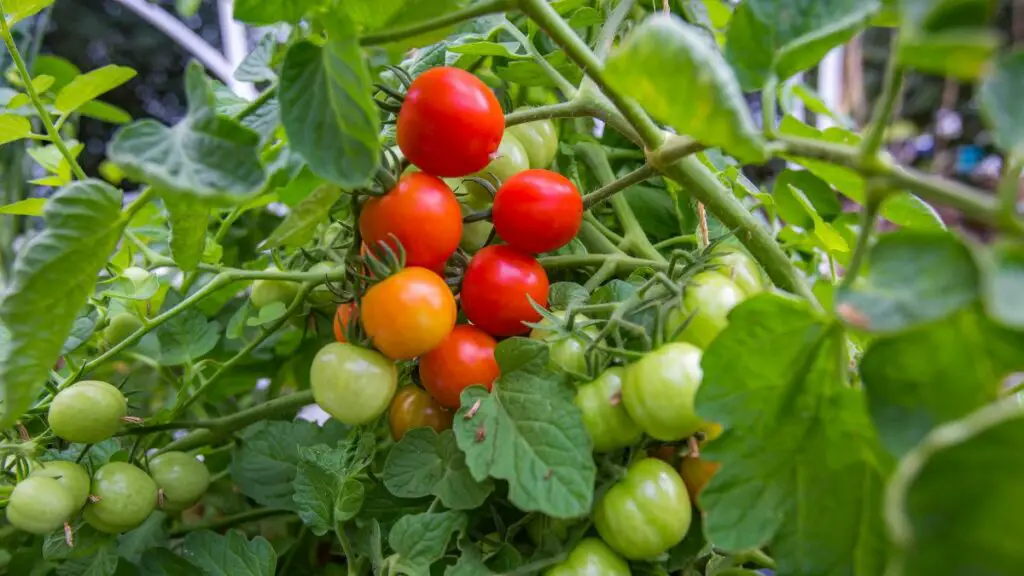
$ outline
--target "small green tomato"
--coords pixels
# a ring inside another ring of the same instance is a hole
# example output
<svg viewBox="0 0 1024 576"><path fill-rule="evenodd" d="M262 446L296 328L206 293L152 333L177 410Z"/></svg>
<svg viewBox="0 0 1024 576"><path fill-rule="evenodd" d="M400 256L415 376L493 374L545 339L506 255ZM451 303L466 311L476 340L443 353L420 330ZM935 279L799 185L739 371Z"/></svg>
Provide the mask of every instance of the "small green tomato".
<svg viewBox="0 0 1024 576"><path fill-rule="evenodd" d="M158 487L163 493L163 500L164 508L174 510L184 509L196 503L205 493L209 486L210 480L210 475L205 465L193 456L182 452L171 451L163 453L152 459L149 464L150 475Z"/></svg>
<svg viewBox="0 0 1024 576"><path fill-rule="evenodd" d="M97 443L113 436L117 431L127 413L127 402L123 394L111 384L100 381L83 381L74 384L60 391L54 398L49 408L48 421L54 433L68 441L88 444Z"/></svg>
<svg viewBox="0 0 1024 576"><path fill-rule="evenodd" d="M102 333L102 338L108 347L116 346L138 330L143 327L143 323L135 314L128 312L120 312L111 317L108 324Z"/></svg>
<svg viewBox="0 0 1024 576"><path fill-rule="evenodd" d="M97 501L88 503L84 510L83 516L89 524L101 531L109 533L119 533L129 531L142 524L155 508L157 501L157 487L154 481L142 470L130 464L122 462L113 462L105 465L97 470L92 480L91 489L92 495L97 497Z"/></svg>
<svg viewBox="0 0 1024 576"><path fill-rule="evenodd" d="M70 494L74 503L74 512L80 510L85 504L88 499L91 481L88 473L84 467L77 463L66 461L51 461L38 464L35 470L31 473L29 477L47 477L57 480Z"/></svg>
<svg viewBox="0 0 1024 576"><path fill-rule="evenodd" d="M56 479L43 476L30 476L17 484L11 494L6 511L7 518L15 528L37 535L47 534L61 527L76 509L74 499L68 490Z"/></svg>
<svg viewBox="0 0 1024 576"><path fill-rule="evenodd" d="M278 280L267 280L261 279L253 282L250 298L251 302L257 309L261 309L273 303L278 302L289 305L298 293L299 287L297 283L288 281ZM266 271L277 271L276 267L269 267Z"/></svg>

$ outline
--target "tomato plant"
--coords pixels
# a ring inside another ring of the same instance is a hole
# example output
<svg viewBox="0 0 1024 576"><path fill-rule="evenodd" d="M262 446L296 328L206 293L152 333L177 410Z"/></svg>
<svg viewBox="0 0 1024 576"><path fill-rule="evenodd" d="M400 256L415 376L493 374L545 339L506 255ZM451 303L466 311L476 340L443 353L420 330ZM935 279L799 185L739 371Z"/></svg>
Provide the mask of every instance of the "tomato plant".
<svg viewBox="0 0 1024 576"><path fill-rule="evenodd" d="M696 274L685 290L680 307L672 311L666 322L666 328L669 334L675 335L677 341L688 342L705 350L720 332L728 325L728 313L746 298L746 292L728 277L713 271Z"/></svg>
<svg viewBox="0 0 1024 576"><path fill-rule="evenodd" d="M135 314L128 312L121 312L111 317L108 324L103 331L103 339L108 346L113 346L118 344L133 333L143 327L143 323Z"/></svg>
<svg viewBox="0 0 1024 576"><path fill-rule="evenodd" d="M275 303L282 304L286 306L290 304L295 297L298 291L298 286L295 282L275 280L258 279L253 283L250 294L250 301L258 310ZM276 268L272 267L266 271L276 271Z"/></svg>
<svg viewBox="0 0 1024 576"><path fill-rule="evenodd" d="M521 172L531 168L528 150L510 130L506 130L502 137L501 142L493 160L482 170L473 175L487 181L495 179L500 182L504 182ZM478 202L489 204L493 202L492 194L477 182L467 179L460 182L466 192Z"/></svg>
<svg viewBox="0 0 1024 576"><path fill-rule="evenodd" d="M452 428L453 413L433 398L428 393L416 386L407 386L400 389L395 395L390 405L388 419L391 435L396 441L400 441L407 431L416 428L429 427L438 432Z"/></svg>
<svg viewBox="0 0 1024 576"><path fill-rule="evenodd" d="M91 488L91 496L95 496L95 502L91 498L84 509L83 516L88 523L101 532L116 533L128 531L143 523L156 506L158 497L156 484L147 474L137 467L123 462L111 462L96 470L93 476Z"/></svg>
<svg viewBox="0 0 1024 576"><path fill-rule="evenodd" d="M455 327L444 341L421 359L419 366L419 376L424 386L431 396L443 406L454 409L460 407L460 395L465 388L474 385L481 385L490 390L494 381L499 375L499 368L495 358L496 341L488 334L475 326L459 324Z"/></svg>
<svg viewBox="0 0 1024 576"><path fill-rule="evenodd" d="M581 224L583 209L582 199L572 182L560 174L546 170L535 169L522 172L505 181L495 196L493 210L493 222L498 235L512 247L525 252L536 253L553 251L565 245L576 236Z"/></svg>
<svg viewBox="0 0 1024 576"><path fill-rule="evenodd" d="M76 383L57 393L49 407L47 420L54 433L63 438L72 442L95 443L109 438L118 430L127 413L127 402L120 390L106 382L89 380Z"/></svg>
<svg viewBox="0 0 1024 576"><path fill-rule="evenodd" d="M623 405L630 416L647 434L656 439L666 441L680 440L696 433L703 423L695 408L695 399L702 380L701 350L687 343L669 343L648 354L627 369L622 388Z"/></svg>
<svg viewBox="0 0 1024 576"><path fill-rule="evenodd" d="M151 459L149 463L149 473L161 494L163 507L170 510L187 508L199 500L208 489L210 481L209 473L205 465L193 456L182 452L171 451L162 453Z"/></svg>
<svg viewBox="0 0 1024 576"><path fill-rule="evenodd" d="M513 135L524 147L528 155L529 167L537 169L548 169L554 160L558 149L558 136L554 123L549 119L544 119L508 127L507 132Z"/></svg>
<svg viewBox="0 0 1024 576"><path fill-rule="evenodd" d="M406 268L370 288L360 303L360 319L365 330L375 347L391 359L410 359L424 354L437 346L447 337L454 327L457 313L454 298L451 291L442 278L429 270L421 268Z"/></svg>
<svg viewBox="0 0 1024 576"><path fill-rule="evenodd" d="M463 310L469 320L485 331L495 336L508 336L527 333L530 329L524 322L536 322L541 318L530 302L544 307L547 303L549 282L543 267L532 257L505 246L497 245L482 249L471 260L464 274L460 296Z"/></svg>
<svg viewBox="0 0 1024 576"><path fill-rule="evenodd" d="M643 430L627 413L622 400L623 368L613 367L606 370L593 381L579 387L576 394L575 403L582 413L583 420L596 452L606 452L634 445L642 439Z"/></svg>
<svg viewBox="0 0 1024 576"><path fill-rule="evenodd" d="M397 388L397 375L394 365L378 352L353 345L335 342L326 345L315 355L310 371L310 381L314 398L319 406L335 418L346 424L362 424L373 421L386 410Z"/></svg>
<svg viewBox="0 0 1024 576"><path fill-rule="evenodd" d="M610 576L623 576L632 574L626 561L619 556L600 540L595 538L587 538L579 542L564 561L554 566L545 572L545 576L582 576L592 574L598 574Z"/></svg>
<svg viewBox="0 0 1024 576"><path fill-rule="evenodd" d="M32 473L30 477L43 477L52 478L58 481L71 497L74 504L73 512L82 508L85 504L89 495L91 479L87 471L79 464L66 461L53 461L41 463Z"/></svg>
<svg viewBox="0 0 1024 576"><path fill-rule="evenodd" d="M556 366L571 373L586 375L587 371L586 351L589 341L579 335L575 335L559 330L553 330L550 321L545 318L539 326L531 330L530 337L548 342L551 361ZM590 319L584 315L576 315L574 321L577 325L586 322ZM596 337L597 331L592 327L586 327L584 332L591 338ZM556 311L553 316L564 321L565 311Z"/></svg>

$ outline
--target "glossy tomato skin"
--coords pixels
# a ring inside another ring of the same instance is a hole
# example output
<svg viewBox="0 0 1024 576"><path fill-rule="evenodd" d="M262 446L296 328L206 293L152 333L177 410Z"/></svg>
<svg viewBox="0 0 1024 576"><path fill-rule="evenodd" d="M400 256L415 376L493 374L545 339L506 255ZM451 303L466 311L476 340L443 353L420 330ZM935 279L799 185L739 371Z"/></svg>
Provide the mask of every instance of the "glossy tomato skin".
<svg viewBox="0 0 1024 576"><path fill-rule="evenodd" d="M578 543L565 560L553 566L544 572L544 576L630 576L631 572L627 562L600 539L594 538L586 538Z"/></svg>
<svg viewBox="0 0 1024 576"><path fill-rule="evenodd" d="M553 121L548 118L509 127L507 131L514 135L522 144L528 153L530 167L544 169L549 168L557 153L558 147L558 135Z"/></svg>
<svg viewBox="0 0 1024 576"><path fill-rule="evenodd" d="M688 531L692 518L691 504L685 485L677 472L669 465L658 459L648 458L632 463L624 478L609 489L598 502L593 513L593 519L600 537L617 552L629 559L638 560L656 557L682 541Z"/></svg>
<svg viewBox="0 0 1024 576"><path fill-rule="evenodd" d="M404 269L374 285L367 291L361 302L361 323L376 348L389 358L395 360L415 358L435 348L449 335L455 324L457 312L454 296L444 280L434 272L426 269L413 267Z"/></svg>
<svg viewBox="0 0 1024 576"><path fill-rule="evenodd" d="M55 434L71 442L86 443L90 444L102 441L114 435L120 427L122 420L127 415L127 402L123 394L111 384L100 381L80 381L59 392L54 398L49 408L48 421Z"/></svg>
<svg viewBox="0 0 1024 576"><path fill-rule="evenodd" d="M531 330L529 338L543 340L549 343L549 352L551 364L567 372L586 375L587 373L586 350L588 343L584 338L540 327L536 327ZM592 337L596 336L598 332L593 326L584 327L584 333ZM588 317L578 313L574 318L574 322L578 324L589 321ZM565 311L557 311L552 313L563 322L559 323L564 326ZM550 322L544 318L540 324L550 326Z"/></svg>
<svg viewBox="0 0 1024 576"><path fill-rule="evenodd" d="M163 508L170 510L182 510L196 503L206 492L210 483L210 474L205 465L193 456L182 452L172 451L162 453L150 460L149 465L150 474L157 486L163 493Z"/></svg>
<svg viewBox="0 0 1024 576"><path fill-rule="evenodd" d="M475 253L485 245L491 236L493 225L488 219L475 222L464 223L462 236L459 247L471 254ZM471 214L485 210L491 206L491 200L481 200L471 195L467 195L461 200L463 217Z"/></svg>
<svg viewBox="0 0 1024 576"><path fill-rule="evenodd" d="M747 298L746 293L727 277L715 271L705 271L695 275L684 289L681 306L671 311L666 320L666 331L670 337L692 316L685 328L675 337L675 341L691 343L702 349L706 349L728 324L728 313Z"/></svg>
<svg viewBox="0 0 1024 576"><path fill-rule="evenodd" d="M257 309L261 309L273 303L279 302L287 306L290 304L297 294L299 289L298 283L290 281L259 279L254 281L252 287L250 295L250 300ZM277 271L277 267L269 267L266 271Z"/></svg>
<svg viewBox="0 0 1024 576"><path fill-rule="evenodd" d="M493 222L498 235L512 247L525 252L538 253L553 251L570 242L577 234L581 226L583 211L582 198L572 181L557 173L541 169L532 169L517 174L503 183L495 197L493 209Z"/></svg>
<svg viewBox="0 0 1024 576"><path fill-rule="evenodd" d="M61 527L77 509L72 496L59 481L53 478L42 476L30 476L17 484L12 491L6 511L6 517L15 528L37 535L47 534Z"/></svg>
<svg viewBox="0 0 1024 576"><path fill-rule="evenodd" d="M117 533L129 531L142 524L157 505L157 485L143 470L124 462L112 462L103 466L96 471L92 479L91 494L98 497L98 501L87 503L83 515L88 523L102 532Z"/></svg>
<svg viewBox="0 0 1024 576"><path fill-rule="evenodd" d="M543 268L535 258L504 245L496 245L483 248L472 258L464 274L460 296L464 312L471 322L493 336L502 337L526 334L531 329L523 322L538 322L542 317L530 304L529 298L542 307L546 307L549 288L549 281Z"/></svg>
<svg viewBox="0 0 1024 576"><path fill-rule="evenodd" d="M452 427L454 413L443 406L426 392L415 385L401 388L395 395L390 405L388 418L390 431L393 439L398 442L410 429L428 427L439 433Z"/></svg>
<svg viewBox="0 0 1024 576"><path fill-rule="evenodd" d="M592 382L580 386L577 390L575 403L582 413L582 419L593 442L595 452L607 452L627 447L639 442L643 436L643 430L627 413L623 404L621 394L625 369L621 367L611 367L606 370Z"/></svg>
<svg viewBox="0 0 1024 576"><path fill-rule="evenodd" d="M721 243L712 248L712 254L716 255L714 262L721 266L717 271L728 277L749 296L753 296L766 290L770 285L761 269L753 259L740 248Z"/></svg>
<svg viewBox="0 0 1024 576"><path fill-rule="evenodd" d="M702 379L701 359L703 354L699 348L687 343L668 343L649 353L643 358L627 368L622 391L623 404L631 417L651 438L668 442L684 439L694 434L705 424L697 415L695 409L695 397Z"/></svg>
<svg viewBox="0 0 1024 576"><path fill-rule="evenodd" d="M372 422L386 410L397 388L398 374L394 364L378 352L353 345L335 342L325 345L315 356L310 369L310 379L314 400L323 410L344 424L359 425Z"/></svg>
<svg viewBox="0 0 1024 576"><path fill-rule="evenodd" d="M143 323L135 314L128 312L122 312L112 316L108 324L104 329L102 333L102 337L105 344L109 347L115 346L127 338L139 329L143 327Z"/></svg>
<svg viewBox="0 0 1024 576"><path fill-rule="evenodd" d="M73 513L79 511L85 504L89 495L91 480L87 471L79 464L68 461L50 461L37 464L37 468L31 473L30 477L46 477L55 479L66 489L71 496L74 503Z"/></svg>
<svg viewBox="0 0 1024 576"><path fill-rule="evenodd" d="M456 326L448 337L437 347L421 358L419 369L420 378L425 388L441 405L451 409L458 409L460 405L460 395L465 388L474 385L481 385L490 390L500 373L495 357L496 340L476 326L461 324Z"/></svg>
<svg viewBox="0 0 1024 576"><path fill-rule="evenodd" d="M397 124L397 142L403 154L415 165L425 172L442 177L460 177L476 172L487 166L500 144L505 126L503 111L493 92L480 80L467 71L451 67L438 67L426 71L415 78L408 90L399 114Z"/></svg>
<svg viewBox="0 0 1024 576"><path fill-rule="evenodd" d="M699 497L701 493L713 477L721 467L720 463L699 458L687 457L682 460L679 468L680 474L686 486L691 501L700 508Z"/></svg>
<svg viewBox="0 0 1024 576"><path fill-rule="evenodd" d="M492 183L494 177L500 182L505 182L513 176L530 168L528 152L521 142L510 132L506 130L493 160L483 169L471 175ZM463 180L458 184L477 201L484 202L488 205L494 200L491 193L479 184L470 180Z"/></svg>
<svg viewBox="0 0 1024 576"><path fill-rule="evenodd" d="M333 320L333 331L337 342L342 343L348 342L346 335L350 321L356 309L355 302L346 302L339 305L335 312Z"/></svg>
<svg viewBox="0 0 1024 576"><path fill-rule="evenodd" d="M407 266L434 270L443 265L457 248L462 234L462 217L460 204L451 189L443 180L422 172L409 172L401 177L395 187L383 196L372 198L364 204L360 212L359 226L363 241L378 255L380 242L387 242L393 249L397 248L391 236L396 237L405 251Z"/></svg>

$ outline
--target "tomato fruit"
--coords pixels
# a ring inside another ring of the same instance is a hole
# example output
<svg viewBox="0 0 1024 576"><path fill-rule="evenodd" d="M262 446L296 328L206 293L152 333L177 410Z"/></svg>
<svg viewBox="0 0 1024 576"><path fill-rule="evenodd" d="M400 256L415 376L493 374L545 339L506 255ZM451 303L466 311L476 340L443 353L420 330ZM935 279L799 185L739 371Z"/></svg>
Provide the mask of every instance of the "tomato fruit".
<svg viewBox="0 0 1024 576"><path fill-rule="evenodd" d="M544 119L508 127L508 131L520 141L528 153L530 167L545 169L549 167L554 160L558 149L558 135L553 121L549 119Z"/></svg>
<svg viewBox="0 0 1024 576"><path fill-rule="evenodd" d="M455 324L457 313L456 303L451 290L441 277L427 269L414 267L404 269L374 285L367 291L361 302L361 319L363 327L377 349L386 356L394 360L415 358L435 348L449 335Z"/></svg>
<svg viewBox="0 0 1024 576"><path fill-rule="evenodd" d="M475 326L463 324L456 326L445 340L437 347L422 357L419 366L419 375L424 386L431 396L443 406L452 409L460 408L460 395L465 388L474 385L481 385L490 390L500 373L494 354L497 343L491 336Z"/></svg>
<svg viewBox="0 0 1024 576"><path fill-rule="evenodd" d="M310 379L314 400L325 411L344 424L359 425L372 422L386 410L397 388L398 373L394 364L378 352L353 345L334 342L326 345L315 356L310 369Z"/></svg>
<svg viewBox="0 0 1024 576"><path fill-rule="evenodd" d="M51 461L38 464L37 468L31 473L30 477L47 477L57 480L70 495L74 504L74 508L72 512L76 512L84 506L89 495L90 485L90 478L88 472L79 464L67 461Z"/></svg>
<svg viewBox="0 0 1024 576"><path fill-rule="evenodd" d="M746 293L727 277L715 271L707 271L696 274L684 289L681 306L671 311L666 320L666 331L670 337L692 316L685 328L675 337L675 341L691 343L705 350L717 336L728 324L728 314L736 306L746 299Z"/></svg>
<svg viewBox="0 0 1024 576"><path fill-rule="evenodd" d="M546 307L549 287L549 281L543 268L535 258L504 245L483 247L471 260L464 274L460 296L465 315L474 324L494 336L513 336L527 333L530 329L524 322L536 322L542 318L529 302L531 298L539 306Z"/></svg>
<svg viewBox="0 0 1024 576"><path fill-rule="evenodd" d="M622 389L623 402L628 413L647 435L665 442L680 440L696 433L704 423L696 414L694 400L702 378L701 360L702 354L700 349L688 343L668 343L649 353L643 358L627 368Z"/></svg>
<svg viewBox="0 0 1024 576"><path fill-rule="evenodd" d="M205 465L193 456L182 452L173 451L160 454L150 460L149 465L150 476L163 493L163 500L164 508L171 510L181 510L195 504L206 492L210 483L210 474Z"/></svg>
<svg viewBox="0 0 1024 576"><path fill-rule="evenodd" d="M464 223L460 247L470 253L474 253L483 247L487 242L493 230L493 224L486 220L476 222ZM467 195L461 200L463 217L489 208L491 204L490 200L482 201L471 195Z"/></svg>
<svg viewBox="0 0 1024 576"><path fill-rule="evenodd" d="M587 375L586 349L589 344L584 338L539 327L531 329L530 338L547 341L549 345L550 360L553 365L567 372ZM581 313L574 316L574 323L586 322L590 319ZM597 335L597 330L591 326L584 328L584 332L592 337ZM564 321L560 324L564 325L565 311L555 311L554 315ZM549 320L545 319L541 321L541 325L550 325Z"/></svg>
<svg viewBox="0 0 1024 576"><path fill-rule="evenodd" d="M498 235L513 248L526 252L541 253L555 250L570 242L577 234L581 226L583 211L582 198L575 186L569 179L555 172L539 169L532 169L517 174L504 182L495 195L493 210L493 222Z"/></svg>
<svg viewBox="0 0 1024 576"><path fill-rule="evenodd" d="M400 441L407 431L415 428L430 427L439 433L452 427L453 419L453 412L448 410L426 392L415 385L402 387L395 395L389 409L389 426L392 437L395 441Z"/></svg>
<svg viewBox="0 0 1024 576"><path fill-rule="evenodd" d="M341 343L345 343L347 339L346 335L350 321L356 310L356 306L354 302L346 302L339 305L336 310L333 321L333 329L336 340Z"/></svg>
<svg viewBox="0 0 1024 576"><path fill-rule="evenodd" d="M373 249L374 255L379 253L378 242L385 242L396 249L392 234L401 244L406 256L406 266L421 267L433 270L443 265L457 248L462 234L462 217L460 204L451 189L441 179L422 172L410 172L400 178L396 186L384 196L372 198L363 205L359 219L359 228L364 242Z"/></svg>
<svg viewBox="0 0 1024 576"><path fill-rule="evenodd" d="M257 309L261 309L273 303L279 302L287 306L291 304L298 292L299 288L298 284L290 281L258 279L253 282L252 289L250 295L250 301ZM277 271L277 267L270 267L265 270L269 272Z"/></svg>
<svg viewBox="0 0 1024 576"><path fill-rule="evenodd" d="M713 476L717 473L721 466L720 462L715 462L692 457L687 457L682 460L679 468L680 474L686 486L691 501L700 508L699 499L700 494L709 482Z"/></svg>
<svg viewBox="0 0 1024 576"><path fill-rule="evenodd" d="M691 504L685 485L677 472L669 465L658 459L648 458L637 461L630 466L624 478L608 489L595 506L593 520L599 534L615 551L632 560L648 559L660 555L683 540L689 528L692 518Z"/></svg>
<svg viewBox="0 0 1024 576"><path fill-rule="evenodd" d="M85 507L83 514L84 519L95 528L103 532L116 533L130 531L142 523L156 507L157 499L157 485L145 472L133 465L123 462L111 462L98 469L92 479L91 494L98 497L98 501L94 502L90 501Z"/></svg>
<svg viewBox="0 0 1024 576"><path fill-rule="evenodd" d="M728 277L740 287L749 297L764 291L769 285L764 274L756 262L745 252L739 248L720 243L712 249L712 254L718 255L713 261L723 267L716 270Z"/></svg>
<svg viewBox="0 0 1024 576"><path fill-rule="evenodd" d="M397 142L400 149L410 162L425 172L442 177L459 177L481 170L490 162L492 155L498 150L505 127L504 115L499 102L488 86L469 72L451 67L437 67L426 71L416 77L408 89L397 120Z"/></svg>
<svg viewBox="0 0 1024 576"><path fill-rule="evenodd" d="M313 307L323 310L330 310L334 308L334 300L335 296L326 283L318 286L308 293L307 300ZM313 265L307 272L320 274L322 280L326 274L335 270L336 265L329 262L320 262Z"/></svg>
<svg viewBox="0 0 1024 576"><path fill-rule="evenodd" d="M593 537L583 539L573 549L565 560L544 571L544 576L630 576L631 572L627 562L601 540Z"/></svg>
<svg viewBox="0 0 1024 576"><path fill-rule="evenodd" d="M7 518L15 528L37 535L47 534L61 527L77 509L72 495L58 480L44 476L30 476L17 484L11 493L6 512Z"/></svg>
<svg viewBox="0 0 1024 576"><path fill-rule="evenodd" d="M115 435L127 413L127 403L123 394L111 384L99 381L80 381L58 392L51 403L48 414L48 421L54 433L67 441L89 444L99 442Z"/></svg>
<svg viewBox="0 0 1024 576"><path fill-rule="evenodd" d="M109 347L115 346L127 338L139 329L143 327L143 323L135 314L128 312L121 312L112 316L108 324L104 329L102 333L102 338L105 344Z"/></svg>
<svg viewBox="0 0 1024 576"><path fill-rule="evenodd" d="M595 452L608 452L635 444L642 439L643 431L632 419L623 406L621 393L625 369L620 367L611 367L606 370L592 382L580 386L577 390L575 403L582 413L582 419L593 442Z"/></svg>
<svg viewBox="0 0 1024 576"><path fill-rule="evenodd" d="M495 178L502 183L517 174L530 168L528 152L516 137L506 130L493 160L482 170L472 175L491 182ZM493 200L491 193L478 183L468 180L464 180L460 184L468 194L475 199L489 205Z"/></svg>

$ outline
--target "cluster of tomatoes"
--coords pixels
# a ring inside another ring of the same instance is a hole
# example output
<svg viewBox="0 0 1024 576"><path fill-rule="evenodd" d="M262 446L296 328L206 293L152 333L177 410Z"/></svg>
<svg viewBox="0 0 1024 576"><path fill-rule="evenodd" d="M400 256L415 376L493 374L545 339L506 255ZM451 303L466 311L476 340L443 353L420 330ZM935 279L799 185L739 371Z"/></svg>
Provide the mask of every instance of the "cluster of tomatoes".
<svg viewBox="0 0 1024 576"><path fill-rule="evenodd" d="M28 475L13 488L6 511L7 519L17 528L35 534L47 534L65 525L80 512L87 523L99 531L114 534L130 531L143 523L157 507L170 512L182 511L199 501L209 486L210 476L204 464L191 455L182 452L166 451L148 460L148 472L130 463L113 461L98 468L91 474L80 464L68 461L30 462ZM127 418L127 402L121 391L109 383L100 381L80 381L58 392L49 406L48 421L52 432L67 441L88 444L100 442L114 435Z"/></svg>

